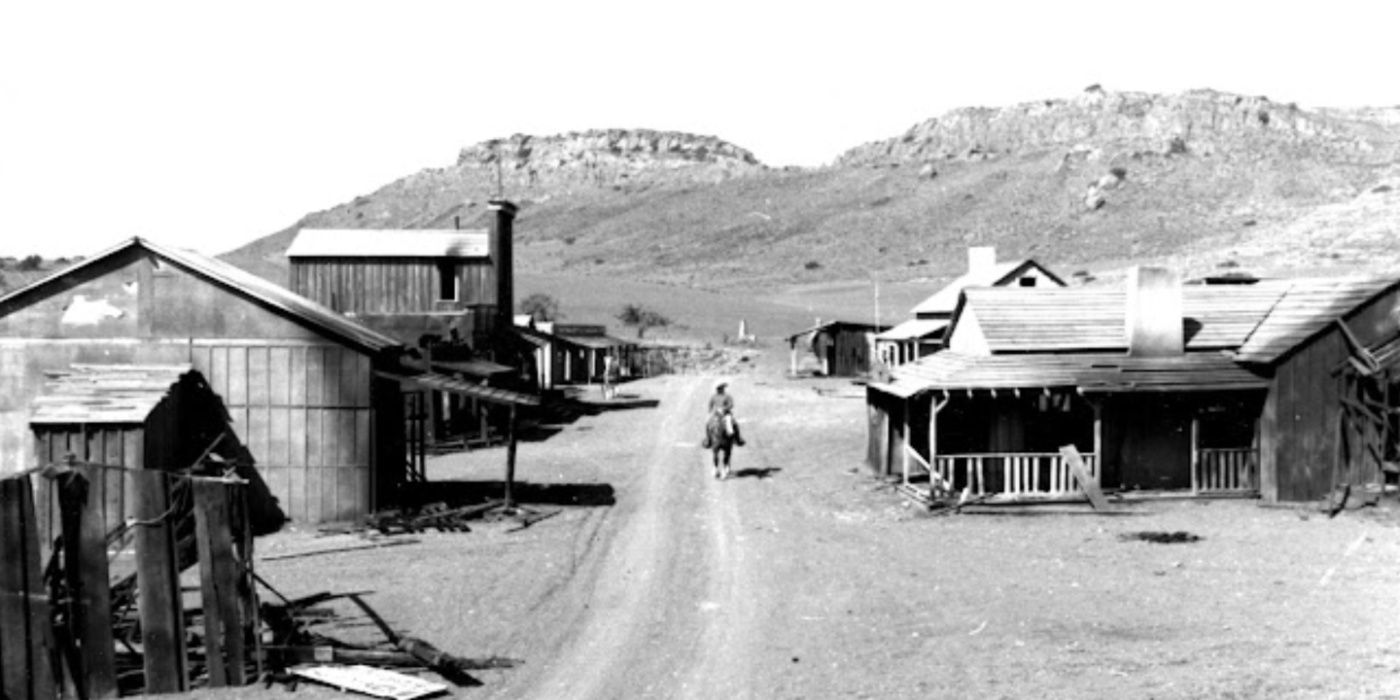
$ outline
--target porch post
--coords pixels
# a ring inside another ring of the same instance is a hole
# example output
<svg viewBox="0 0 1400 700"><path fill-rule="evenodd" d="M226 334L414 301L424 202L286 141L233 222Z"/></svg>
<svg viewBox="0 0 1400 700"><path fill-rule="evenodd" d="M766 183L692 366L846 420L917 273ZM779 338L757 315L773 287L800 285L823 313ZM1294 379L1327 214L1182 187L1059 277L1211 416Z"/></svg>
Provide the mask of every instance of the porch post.
<svg viewBox="0 0 1400 700"><path fill-rule="evenodd" d="M930 501L934 497L935 486L943 477L937 472L936 461L938 453L937 444L937 415L948 403L951 397L945 396L941 402L936 396L930 394L930 400L931 404L930 411L928 443L929 447L928 454ZM949 481L951 487L951 478Z"/></svg>
<svg viewBox="0 0 1400 700"><path fill-rule="evenodd" d="M1199 493L1199 479L1198 475L1199 467L1199 416L1193 416L1191 423L1191 459L1190 457L1192 490L1193 495Z"/></svg>
<svg viewBox="0 0 1400 700"><path fill-rule="evenodd" d="M1093 476L1101 482L1103 473L1102 436L1102 400L1092 402L1094 415L1093 436L1094 442L1093 446L1094 460L1093 468L1090 471Z"/></svg>
<svg viewBox="0 0 1400 700"><path fill-rule="evenodd" d="M907 484L909 481L909 471L911 458L910 453L912 441L911 428L912 424L911 417L912 409L914 402L914 398L912 396L904 400L904 429L903 427L904 437L902 447L902 475L903 483Z"/></svg>
<svg viewBox="0 0 1400 700"><path fill-rule="evenodd" d="M790 344L790 373L792 376L796 376L798 371L798 364L796 342L792 341Z"/></svg>

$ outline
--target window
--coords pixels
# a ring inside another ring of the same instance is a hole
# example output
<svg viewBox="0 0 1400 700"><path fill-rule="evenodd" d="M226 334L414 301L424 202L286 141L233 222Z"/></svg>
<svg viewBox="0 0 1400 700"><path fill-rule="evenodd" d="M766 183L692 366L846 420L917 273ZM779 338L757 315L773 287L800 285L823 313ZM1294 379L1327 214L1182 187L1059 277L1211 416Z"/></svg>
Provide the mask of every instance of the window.
<svg viewBox="0 0 1400 700"><path fill-rule="evenodd" d="M443 261L438 263L439 285L438 299L442 301L457 301L459 297L459 280L457 272L457 264L452 261Z"/></svg>
<svg viewBox="0 0 1400 700"><path fill-rule="evenodd" d="M1032 277L1021 277L1018 281L1020 287L1032 287L1036 286L1036 278Z"/></svg>

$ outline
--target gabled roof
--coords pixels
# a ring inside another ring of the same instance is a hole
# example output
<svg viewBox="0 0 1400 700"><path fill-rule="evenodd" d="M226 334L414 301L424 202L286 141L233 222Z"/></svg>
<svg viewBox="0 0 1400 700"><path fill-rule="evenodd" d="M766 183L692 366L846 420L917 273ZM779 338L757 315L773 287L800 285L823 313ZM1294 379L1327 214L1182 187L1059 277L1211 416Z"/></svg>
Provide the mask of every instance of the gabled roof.
<svg viewBox="0 0 1400 700"><path fill-rule="evenodd" d="M1127 350L1125 319L1127 296L1122 286L1090 286L1086 287L1026 289L1007 287L967 289L948 335L952 335L966 310L971 309L992 353L1098 351ZM1229 349L1240 348L1296 281L1272 280L1250 285L1184 285L1182 300L1187 350Z"/></svg>
<svg viewBox="0 0 1400 700"><path fill-rule="evenodd" d="M1267 387L1267 380L1221 353L1193 353L1163 358L1128 357L1120 353L1035 354L1027 355L973 355L943 351L890 370L894 380L886 384L870 384L873 388L902 397L929 390L1018 389L1072 388L1087 392L1148 392L1257 389Z"/></svg>
<svg viewBox="0 0 1400 700"><path fill-rule="evenodd" d="M875 331L877 327L873 324L843 321L827 321L789 335L786 338L790 343L805 335L812 334L827 330L849 329L854 330L871 332Z"/></svg>
<svg viewBox="0 0 1400 700"><path fill-rule="evenodd" d="M1236 359L1243 362L1271 363L1324 331L1329 324L1384 293L1400 286L1400 279L1392 277L1355 277L1349 278L1296 280L1236 353Z"/></svg>
<svg viewBox="0 0 1400 700"><path fill-rule="evenodd" d="M911 319L903 322L890 329L877 334L875 339L882 340L904 340L921 339L940 334L949 324L948 320L930 319Z"/></svg>
<svg viewBox="0 0 1400 700"><path fill-rule="evenodd" d="M163 262L238 296L242 297L294 322L369 353L374 353L402 346L398 341L369 329L332 310L269 281L222 261L190 251L162 245L141 237L134 237L81 262L0 297L0 316L63 291L82 281L99 276L144 254L153 255Z"/></svg>
<svg viewBox="0 0 1400 700"><path fill-rule="evenodd" d="M489 235L486 230L368 229L320 229L302 228L285 254L289 257L387 257L412 258L483 258L489 255Z"/></svg>
<svg viewBox="0 0 1400 700"><path fill-rule="evenodd" d="M41 394L31 402L30 425L93 424L141 424L185 374L192 371L191 365L108 365L74 364L69 370L50 372Z"/></svg>
<svg viewBox="0 0 1400 700"><path fill-rule="evenodd" d="M937 292L916 305L910 312L916 315L943 314L951 314L957 306L961 292L965 289L975 287L990 287L1003 285L1032 269L1036 269L1060 286L1064 285L1063 280L1033 259L995 263L984 270L968 272L950 282Z"/></svg>

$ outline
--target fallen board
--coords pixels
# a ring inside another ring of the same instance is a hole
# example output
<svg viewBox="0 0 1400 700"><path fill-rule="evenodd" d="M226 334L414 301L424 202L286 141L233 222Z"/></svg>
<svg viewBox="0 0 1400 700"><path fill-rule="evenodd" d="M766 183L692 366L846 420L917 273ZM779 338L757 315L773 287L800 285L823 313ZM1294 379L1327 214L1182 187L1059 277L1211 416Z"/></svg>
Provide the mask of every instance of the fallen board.
<svg viewBox="0 0 1400 700"><path fill-rule="evenodd" d="M345 666L334 666L323 665L295 667L290 670L294 675L341 689L393 700L413 700L446 692L449 688L444 684L427 681L400 673L361 665Z"/></svg>
<svg viewBox="0 0 1400 700"><path fill-rule="evenodd" d="M1065 445L1060 448L1061 453L1075 478L1088 498L1095 511L1104 511L1109 509L1109 504L1099 488L1098 481L1090 476L1075 445Z"/></svg>

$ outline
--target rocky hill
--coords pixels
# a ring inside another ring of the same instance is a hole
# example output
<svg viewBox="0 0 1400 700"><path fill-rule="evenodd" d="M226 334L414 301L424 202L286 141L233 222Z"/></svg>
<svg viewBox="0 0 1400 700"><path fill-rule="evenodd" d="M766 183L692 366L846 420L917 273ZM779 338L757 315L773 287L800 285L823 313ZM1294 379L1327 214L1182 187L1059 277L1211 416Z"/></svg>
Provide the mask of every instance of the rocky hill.
<svg viewBox="0 0 1400 700"><path fill-rule="evenodd" d="M517 135L464 148L455 166L421 171L343 204L309 215L288 229L228 254L229 259L276 279L285 278L283 250L300 226L384 228L476 226L486 200L500 193L520 204L516 265L523 274L617 278L710 289L777 293L847 281L938 281L961 271L967 245L994 244L1003 257L1033 256L1067 274L1082 270L1095 274L1136 262L1171 261L1194 273L1242 265L1262 274L1395 267L1400 254L1389 242L1399 218L1400 109L1314 110L1268 100L1203 90L1174 95L1109 92L1095 86L1069 99L960 110L920 123L894 138L853 148L825 168L769 168L745 150L713 137L639 130L590 131L543 137Z"/></svg>

